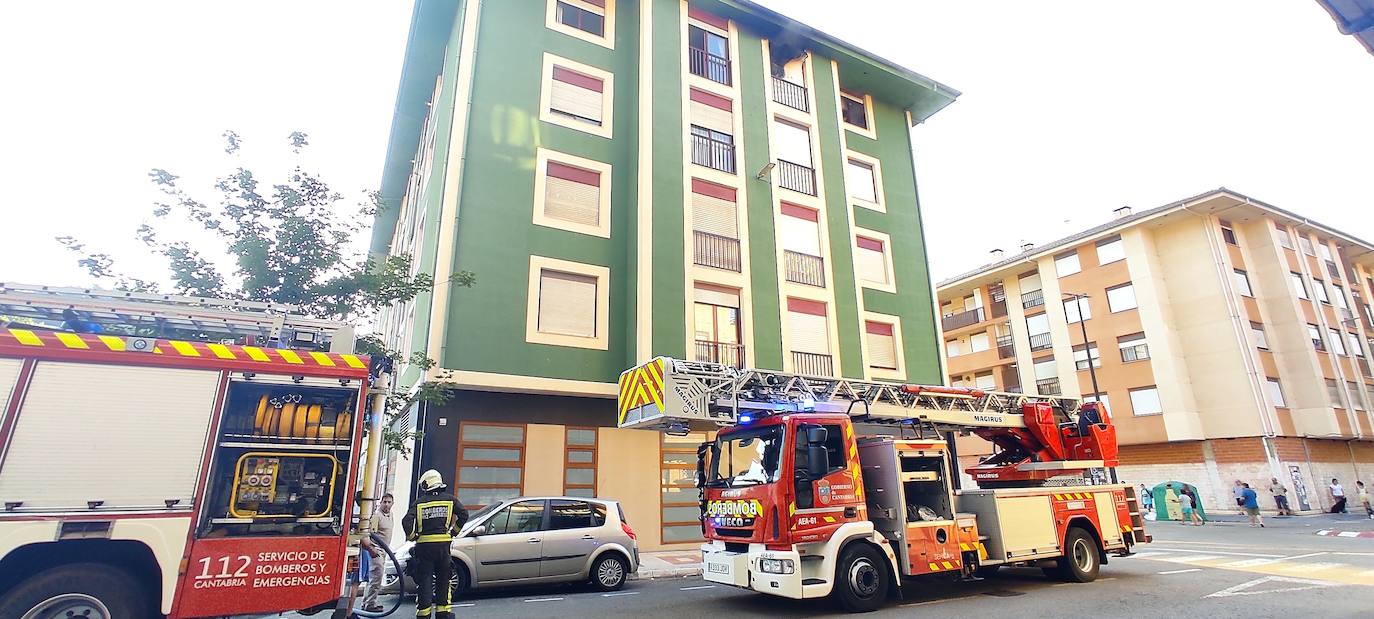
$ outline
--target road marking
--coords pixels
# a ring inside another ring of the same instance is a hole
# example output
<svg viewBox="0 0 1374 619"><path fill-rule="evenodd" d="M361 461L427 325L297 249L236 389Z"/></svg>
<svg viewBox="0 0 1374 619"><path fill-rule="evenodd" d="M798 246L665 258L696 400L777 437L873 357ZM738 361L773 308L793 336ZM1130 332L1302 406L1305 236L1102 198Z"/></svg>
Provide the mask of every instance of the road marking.
<svg viewBox="0 0 1374 619"><path fill-rule="evenodd" d="M1246 553L1228 552L1208 550L1198 550L1175 548L1169 548L1165 547L1159 549L1174 552L1204 553L1209 554L1231 556L1259 557L1268 558L1281 558L1285 555L1252 553Z"/></svg>
<svg viewBox="0 0 1374 619"><path fill-rule="evenodd" d="M1346 556L1374 556L1374 553L1347 552L1332 552L1327 554Z"/></svg>
<svg viewBox="0 0 1374 619"><path fill-rule="evenodd" d="M1322 571L1341 567L1345 567L1345 564L1339 563L1331 563L1312 563L1296 564L1277 566L1277 569L1284 571L1301 572L1309 572Z"/></svg>
<svg viewBox="0 0 1374 619"><path fill-rule="evenodd" d="M702 585L698 586L681 587L680 590L685 591L699 590L706 589L714 588L714 585Z"/></svg>
<svg viewBox="0 0 1374 619"><path fill-rule="evenodd" d="M1170 556L1169 553L1159 552L1137 552L1132 555L1132 557L1140 559L1146 559L1156 557L1166 556Z"/></svg>
<svg viewBox="0 0 1374 619"><path fill-rule="evenodd" d="M636 595L641 592L633 591L635 592L624 592L606 593L602 594L602 597L611 597L632 595Z"/></svg>
<svg viewBox="0 0 1374 619"><path fill-rule="evenodd" d="M1178 562L1189 563L1213 560L1224 558L1217 555L1189 555L1187 556L1174 557L1167 560L1171 562Z"/></svg>
<svg viewBox="0 0 1374 619"><path fill-rule="evenodd" d="M1191 568L1189 569L1185 569L1166 571L1157 572L1157 574L1164 575L1169 575L1203 571L1199 568Z"/></svg>
<svg viewBox="0 0 1374 619"><path fill-rule="evenodd" d="M1339 586L1339 583L1335 583L1324 581L1271 576L1267 576L1236 585L1208 595L1204 598L1215 598L1248 595L1253 595L1284 592L1291 592ZM1294 586L1256 591L1247 591L1247 589L1270 582L1295 584L1300 586Z"/></svg>
<svg viewBox="0 0 1374 619"><path fill-rule="evenodd" d="M522 600L526 603L546 602L561 601L566 598L560 597L555 597L551 598L539 598Z"/></svg>

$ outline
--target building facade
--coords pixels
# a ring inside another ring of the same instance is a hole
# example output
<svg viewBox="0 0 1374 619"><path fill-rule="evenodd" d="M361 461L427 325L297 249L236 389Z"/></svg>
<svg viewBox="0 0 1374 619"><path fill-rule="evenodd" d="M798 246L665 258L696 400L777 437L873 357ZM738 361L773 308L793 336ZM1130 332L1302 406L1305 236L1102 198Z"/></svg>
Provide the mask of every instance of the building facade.
<svg viewBox="0 0 1374 619"><path fill-rule="evenodd" d="M1370 374L1374 329L1374 245L1308 219L1229 190L1221 189L1140 213L1120 208L1106 224L1021 253L938 284L944 346L951 383L1006 391L1077 394L1106 403L1119 431L1122 479L1149 485L1174 480L1197 484L1208 507L1231 507L1230 488L1237 478L1263 491L1275 476L1296 492L1295 509L1328 509L1327 485L1336 477L1348 488L1374 475L1374 375ZM1098 384L1095 391L1087 367L1094 365Z"/></svg>
<svg viewBox="0 0 1374 619"><path fill-rule="evenodd" d="M469 508L519 494L584 494L620 499L645 548L700 540L694 482L696 436L680 437L614 429L618 375L658 355L823 375L936 382L942 379L934 301L918 208L910 129L952 101L958 92L745 0L567 0L489 1L419 0L416 4L372 243L374 255L411 256L410 268L435 276L435 291L384 312L379 331L405 356L422 351L437 363L433 369L402 368L403 386L431 380L454 388L443 405L419 406L397 424L422 431L416 467L440 469ZM459 270L475 273L476 285L466 288L447 284Z"/></svg>

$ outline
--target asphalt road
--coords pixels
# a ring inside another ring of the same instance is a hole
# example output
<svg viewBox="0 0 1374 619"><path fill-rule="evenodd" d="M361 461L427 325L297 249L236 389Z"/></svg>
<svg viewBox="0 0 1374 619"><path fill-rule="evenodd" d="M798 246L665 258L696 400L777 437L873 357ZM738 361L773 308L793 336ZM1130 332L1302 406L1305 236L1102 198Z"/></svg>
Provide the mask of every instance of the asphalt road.
<svg viewBox="0 0 1374 619"><path fill-rule="evenodd" d="M1096 583L1068 584L1049 580L1036 569L1011 569L977 583L957 583L941 580L912 581L903 587L904 595L870 617L921 616L986 616L1013 611L1018 616L1051 617L1092 616L1096 617L1199 616L1211 618L1322 617L1374 618L1374 539L1321 537L1314 532L1334 525L1330 517L1271 519L1263 530L1225 521L1195 528L1172 523L1150 523L1155 543L1141 547L1133 558L1111 558ZM606 594L571 586L479 592L458 601L455 610L459 616L506 617L641 617L650 613L657 619L711 617L843 617L828 601L793 601L688 579L631 581L623 591ZM1353 522L1342 528L1369 529L1369 524Z"/></svg>

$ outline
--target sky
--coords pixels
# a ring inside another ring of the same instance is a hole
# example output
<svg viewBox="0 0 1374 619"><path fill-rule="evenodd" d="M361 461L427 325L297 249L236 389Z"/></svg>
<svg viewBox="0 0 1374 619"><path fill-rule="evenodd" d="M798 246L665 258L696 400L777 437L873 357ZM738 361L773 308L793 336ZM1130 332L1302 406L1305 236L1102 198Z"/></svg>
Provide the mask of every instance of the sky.
<svg viewBox="0 0 1374 619"><path fill-rule="evenodd" d="M968 2L964 0L762 0L763 4L964 92L956 102L913 130L919 190L933 276L939 280L989 262L989 251L1048 242L1107 220L1118 206L1148 208L1223 186L1374 242L1374 123L1374 58L1350 37L1342 36L1319 3L1303 0ZM245 0L223 3L146 0L119 2L0 3L0 85L0 282L85 286L93 283L52 237L69 234L115 256L119 268L136 276L159 277L165 270L132 236L157 196L146 176L156 166L181 175L190 186L207 190L214 178L239 166L269 171L296 164L285 142L292 130L308 132L312 145L298 161L345 191L356 192L379 184L411 7L406 1ZM221 133L228 128L241 134L246 147L234 158L223 154Z"/></svg>

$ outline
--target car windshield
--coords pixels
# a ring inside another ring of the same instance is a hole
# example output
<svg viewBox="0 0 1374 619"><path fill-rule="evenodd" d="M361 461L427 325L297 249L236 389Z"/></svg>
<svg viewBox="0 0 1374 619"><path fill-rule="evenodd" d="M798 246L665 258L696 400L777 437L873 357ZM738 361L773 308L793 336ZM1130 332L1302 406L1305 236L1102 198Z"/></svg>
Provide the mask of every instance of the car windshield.
<svg viewBox="0 0 1374 619"><path fill-rule="evenodd" d="M738 487L777 482L781 469L781 456L783 452L784 434L780 425L742 430L719 436L711 447L712 465L709 485L716 487Z"/></svg>
<svg viewBox="0 0 1374 619"><path fill-rule="evenodd" d="M498 501L482 508L476 512L470 515L466 525L462 528L466 530L470 528L482 519L504 505L503 502Z"/></svg>

